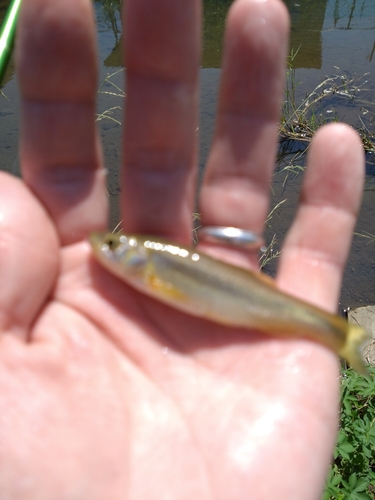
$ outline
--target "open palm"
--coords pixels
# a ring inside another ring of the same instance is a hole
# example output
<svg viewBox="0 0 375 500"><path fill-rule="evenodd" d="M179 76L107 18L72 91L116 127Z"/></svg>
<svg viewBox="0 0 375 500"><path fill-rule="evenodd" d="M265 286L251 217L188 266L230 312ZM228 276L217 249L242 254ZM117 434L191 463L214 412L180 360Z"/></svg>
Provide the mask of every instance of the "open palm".
<svg viewBox="0 0 375 500"><path fill-rule="evenodd" d="M86 238L90 232L106 226L107 203L99 142L94 122L97 67L91 0L23 0L17 51L22 103L21 157L24 181L0 174L0 498L8 500L81 499L213 500L268 499L319 499L334 443L337 421L338 364L333 354L321 346L305 340L280 340L248 331L228 329L185 315L141 295L111 276L94 261ZM122 200L123 228L128 231L160 235L189 245L196 176L197 79L199 62L200 8L199 0L130 0L126 1L127 93ZM288 24L286 11L280 1L236 0L229 14L216 131L201 193L202 224L234 226L261 232L266 216L284 74ZM279 287L332 311L335 307L363 183L363 159L359 139L350 128L335 124L319 131L312 146L299 210L284 246L278 276ZM202 249L246 266L254 267L256 258L211 247Z"/></svg>

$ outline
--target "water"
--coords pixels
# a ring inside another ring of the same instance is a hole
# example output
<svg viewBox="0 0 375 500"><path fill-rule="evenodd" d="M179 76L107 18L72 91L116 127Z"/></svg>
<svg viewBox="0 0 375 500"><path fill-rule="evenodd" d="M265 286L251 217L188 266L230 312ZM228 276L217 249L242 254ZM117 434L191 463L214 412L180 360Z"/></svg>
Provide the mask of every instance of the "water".
<svg viewBox="0 0 375 500"><path fill-rule="evenodd" d="M340 83L342 75L354 84L348 85L348 95L355 95L354 99L338 94L329 95L317 109L326 120L335 117L358 128L364 125L374 134L375 72L375 2L371 0L285 0L292 18L291 49L294 54L293 65L295 69L294 80L298 84L295 97L297 102L302 99L327 77L339 76L335 84ZM124 103L123 85L121 43L122 35L119 11L120 0L98 0L94 2L96 12L99 46L101 92L98 96L98 114L101 118L98 124L103 142L106 166L109 172L108 187L112 206L110 222L112 228L119 219L118 206L120 187L119 177L122 110ZM212 137L219 79L224 24L227 10L231 4L231 0L204 0L204 22L201 79L201 101L199 133L200 147L199 167L202 174ZM345 275L341 300L342 306L355 306L375 303L375 241L355 235L352 251ZM19 100L13 62L5 77L4 93L9 100L0 97L0 168L18 175ZM273 207L281 200L287 199L276 212L266 232L269 241L276 233L279 246L295 213L302 176L287 176L281 169L292 162L293 155L289 154L279 163L275 177L271 202ZM375 236L375 173L374 158L368 154L366 169L367 175L363 206L356 231L365 235L369 233ZM0 0L0 19L9 1ZM273 274L277 265L275 260L268 266L267 271ZM303 164L303 160L294 160L297 165ZM297 148L304 144L293 144Z"/></svg>
<svg viewBox="0 0 375 500"><path fill-rule="evenodd" d="M374 78L375 62L375 2L371 0L337 0L295 1L285 0L292 18L291 49L297 54L293 61L295 72L295 81L300 83L297 89L298 98L302 98L327 77L337 75L345 75L350 79L356 80L355 85L349 87L349 94L355 94L354 99L337 95L330 96L321 107L324 118L329 118L332 114L341 120L358 128L365 126L374 134L375 88ZM344 307L375 303L375 241L358 236L354 236L352 250L344 278L341 302ZM364 235L375 234L375 225L374 210L375 204L374 159L373 155L367 155L366 171L367 175L363 204L356 231ZM296 187L301 179L288 183L283 192L279 185L283 182L280 178L276 187L275 201L287 198L287 202L279 208L277 226L272 228L283 235L297 205ZM353 90L356 85L361 89Z"/></svg>

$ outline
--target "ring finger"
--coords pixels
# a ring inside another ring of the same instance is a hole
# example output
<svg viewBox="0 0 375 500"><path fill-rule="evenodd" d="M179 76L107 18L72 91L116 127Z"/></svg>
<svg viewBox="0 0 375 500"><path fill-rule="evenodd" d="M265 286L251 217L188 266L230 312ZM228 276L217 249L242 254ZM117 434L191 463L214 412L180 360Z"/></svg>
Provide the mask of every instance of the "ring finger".
<svg viewBox="0 0 375 500"><path fill-rule="evenodd" d="M201 193L200 205L202 225L232 226L250 230L256 233L262 233L269 202L270 179L274 165L277 142L277 129L283 92L289 23L286 9L282 2L275 0L264 2L253 0L237 0L230 10L227 23L223 69L219 98L217 122L211 153L208 162Z"/></svg>

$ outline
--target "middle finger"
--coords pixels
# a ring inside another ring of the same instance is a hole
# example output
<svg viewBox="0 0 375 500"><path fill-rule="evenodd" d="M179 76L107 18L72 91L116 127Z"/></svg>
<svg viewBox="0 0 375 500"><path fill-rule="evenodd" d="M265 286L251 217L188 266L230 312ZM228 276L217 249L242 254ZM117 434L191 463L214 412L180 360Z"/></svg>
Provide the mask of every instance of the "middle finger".
<svg viewBox="0 0 375 500"><path fill-rule="evenodd" d="M125 231L160 235L188 244L191 240L191 214L195 193L198 74L200 51L200 0L127 0L125 14L127 85L126 121L124 136L124 157L122 203L123 226Z"/></svg>

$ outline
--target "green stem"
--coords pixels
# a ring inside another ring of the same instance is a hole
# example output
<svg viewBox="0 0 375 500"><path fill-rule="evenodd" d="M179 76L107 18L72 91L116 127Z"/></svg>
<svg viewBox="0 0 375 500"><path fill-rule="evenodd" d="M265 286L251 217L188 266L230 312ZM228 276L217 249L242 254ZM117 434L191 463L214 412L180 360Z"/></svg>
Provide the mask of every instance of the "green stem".
<svg viewBox="0 0 375 500"><path fill-rule="evenodd" d="M11 0L0 30L0 86L2 81L9 62L13 47L18 16L21 0Z"/></svg>

